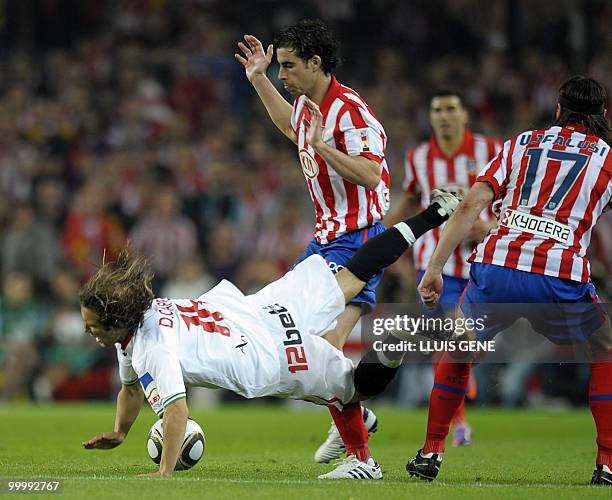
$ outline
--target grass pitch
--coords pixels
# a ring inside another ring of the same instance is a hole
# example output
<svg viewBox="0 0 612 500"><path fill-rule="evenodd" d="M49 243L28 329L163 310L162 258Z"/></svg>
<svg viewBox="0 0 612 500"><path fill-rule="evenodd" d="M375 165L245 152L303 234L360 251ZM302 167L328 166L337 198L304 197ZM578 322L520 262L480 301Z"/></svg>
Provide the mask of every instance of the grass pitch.
<svg viewBox="0 0 612 500"><path fill-rule="evenodd" d="M426 412L374 407L379 418L379 431L370 441L375 458L381 463L385 477L382 481L320 481L316 476L331 469L329 465L313 463L313 452L326 434L330 421L325 411L293 411L281 406L229 406L207 411L192 411L192 416L204 429L207 440L205 457L193 470L177 473L170 479L142 479L135 475L153 471L155 467L146 454L146 432L157 417L145 406L124 444L113 450L84 450L79 443L100 432L112 430L114 419L113 405L89 405L0 406L0 478L11 479L52 478L64 480L64 491L56 498L150 500L160 498L230 498L234 500L242 498L323 498L327 499L374 498L478 499L503 498L612 498L611 488L588 486L593 467L595 448L594 425L588 410L563 412L480 410L470 408L469 413L474 430L475 444L472 448L447 449L439 478L431 484L408 478L404 468L406 461L422 444L426 422ZM11 494L5 497L27 498L35 495Z"/></svg>

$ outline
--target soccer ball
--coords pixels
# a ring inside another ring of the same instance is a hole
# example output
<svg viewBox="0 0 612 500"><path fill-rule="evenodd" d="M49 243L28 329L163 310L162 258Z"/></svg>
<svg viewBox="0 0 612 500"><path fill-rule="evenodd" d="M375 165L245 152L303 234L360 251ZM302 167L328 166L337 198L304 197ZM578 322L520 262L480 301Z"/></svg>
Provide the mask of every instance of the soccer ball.
<svg viewBox="0 0 612 500"><path fill-rule="evenodd" d="M185 433L185 437L183 441L175 468L175 470L187 470L194 466L202 458L205 448L205 438L203 430L195 421L188 418ZM159 419L152 426L147 436L147 451L150 457L156 464L160 464L163 445L163 420Z"/></svg>

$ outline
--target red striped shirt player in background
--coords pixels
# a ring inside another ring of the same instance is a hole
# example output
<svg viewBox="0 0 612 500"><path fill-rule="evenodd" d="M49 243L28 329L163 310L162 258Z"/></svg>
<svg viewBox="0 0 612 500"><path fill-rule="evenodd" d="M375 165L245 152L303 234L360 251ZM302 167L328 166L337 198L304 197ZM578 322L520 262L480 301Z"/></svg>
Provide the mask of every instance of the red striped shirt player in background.
<svg viewBox="0 0 612 500"><path fill-rule="evenodd" d="M324 257L333 272L339 272L364 242L385 230L381 222L389 207L389 173L385 159L386 134L381 124L365 101L353 90L339 83L333 74L338 62L338 43L325 25L319 20L303 20L297 24L284 29L266 49L255 36L247 35L238 45L243 55L235 54L236 59L245 67L246 76L253 85L276 127L297 145L299 159L316 212L316 223L313 239L298 262L315 253ZM327 462L340 456L345 450L366 461L369 450L354 450L349 442L355 434L376 432L377 420L372 411L357 404L345 406L342 412L329 406L334 421L327 439L315 453L316 462ZM382 275L381 271L373 277L338 318L336 327L326 336L333 345L341 350L361 315L370 311L375 303L375 291ZM275 48L279 67L278 77L284 87L295 99L292 106L277 90L266 74Z"/></svg>
<svg viewBox="0 0 612 500"><path fill-rule="evenodd" d="M590 360L589 404L595 423L597 435L596 465L591 484L612 486L612 329L609 318L598 304L599 299L590 278L590 267L586 255L593 227L603 212L612 207L612 126L606 116L607 95L604 88L593 79L574 75L560 86L553 125L549 128L524 132L505 143L501 152L481 173L453 216L448 222L418 288L425 305L435 305L442 294L443 270L464 233L482 211L496 200L501 200L499 225L493 228L471 256L470 280L460 301L463 316L474 318L490 304L504 304L510 313L487 316L485 328L469 335L479 340L490 340L520 317L527 318L534 330L555 343L565 344L586 341ZM430 413L425 444L407 465L408 473L432 481L439 472L450 422L461 401L451 395L466 392L472 361L459 362L449 353L445 353L436 372L431 401L440 396L446 397L445 405Z"/></svg>
<svg viewBox="0 0 612 500"><path fill-rule="evenodd" d="M385 218L385 225L389 227L409 216L417 213L429 204L429 197L432 189L441 188L465 194L474 183L477 175L498 152L501 145L496 139L471 132L468 128L468 115L461 94L455 90L443 89L433 94L430 100L429 116L432 134L429 140L421 143L406 152L404 165L405 169L404 194ZM445 286L439 304L458 304L460 296L468 281L470 265L466 262L476 245L497 224L491 210L483 210L452 254L443 271ZM413 248L414 265L418 273L417 283L420 280L438 242L442 227L429 232L416 242ZM453 418L453 446L466 446L472 443L472 432L465 416L465 404L463 399ZM475 397L475 381L471 380L468 397ZM434 403L430 399L430 412L436 412L436 404L444 404L445 399ZM441 314L441 312L424 309L423 313L427 315Z"/></svg>

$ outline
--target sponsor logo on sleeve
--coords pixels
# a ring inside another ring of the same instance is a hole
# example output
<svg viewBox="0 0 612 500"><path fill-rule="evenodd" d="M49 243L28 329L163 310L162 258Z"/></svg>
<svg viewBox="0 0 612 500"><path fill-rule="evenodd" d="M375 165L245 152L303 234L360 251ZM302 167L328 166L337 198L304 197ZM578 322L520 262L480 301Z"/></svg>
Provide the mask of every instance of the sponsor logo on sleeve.
<svg viewBox="0 0 612 500"><path fill-rule="evenodd" d="M361 144L361 151L364 152L370 152L369 131L370 130L366 128L359 131Z"/></svg>
<svg viewBox="0 0 612 500"><path fill-rule="evenodd" d="M140 379L141 384L143 388L146 398L152 409L155 413L159 415L163 410L163 406L155 382L150 373L146 372Z"/></svg>

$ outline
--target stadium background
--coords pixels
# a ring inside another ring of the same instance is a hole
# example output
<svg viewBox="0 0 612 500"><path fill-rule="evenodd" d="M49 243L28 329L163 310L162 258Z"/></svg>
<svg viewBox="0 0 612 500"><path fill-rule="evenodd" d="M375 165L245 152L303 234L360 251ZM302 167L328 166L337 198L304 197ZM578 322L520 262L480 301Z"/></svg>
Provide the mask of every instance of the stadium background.
<svg viewBox="0 0 612 500"><path fill-rule="evenodd" d="M403 176L402 152L428 136L428 91L449 85L465 92L473 130L504 138L550 119L559 83L575 72L587 73L612 88L612 3L606 0L302 1L285 2L124 0L8 0L0 3L0 168L0 400L39 400L112 399L118 387L113 351L102 351L83 332L77 301L77 288L104 259L111 259L127 239L153 259L158 296L194 296L226 277L246 291L255 290L284 273L309 241L314 215L293 145L274 128L232 53L244 33L253 33L267 43L278 29L303 17L324 18L341 41L344 64L337 73L340 80L360 92L380 118L389 136L387 153L396 200ZM581 366L521 366L483 367L479 372L479 404L584 404L587 369ZM612 284L612 218L609 213L599 224L591 249L593 274L603 298ZM379 291L379 302L414 301L414 272L408 256L388 271ZM399 404L421 404L427 396L429 368L420 368L402 377L385 398Z"/></svg>

